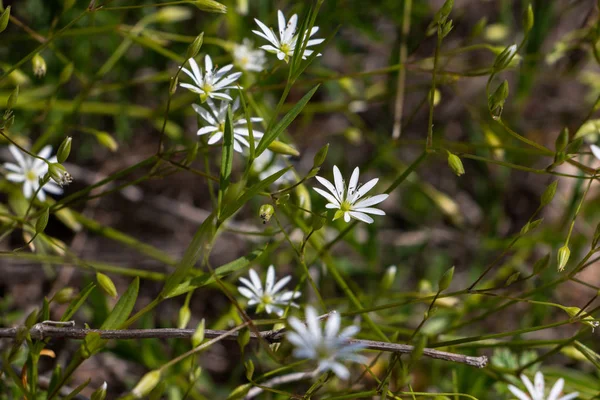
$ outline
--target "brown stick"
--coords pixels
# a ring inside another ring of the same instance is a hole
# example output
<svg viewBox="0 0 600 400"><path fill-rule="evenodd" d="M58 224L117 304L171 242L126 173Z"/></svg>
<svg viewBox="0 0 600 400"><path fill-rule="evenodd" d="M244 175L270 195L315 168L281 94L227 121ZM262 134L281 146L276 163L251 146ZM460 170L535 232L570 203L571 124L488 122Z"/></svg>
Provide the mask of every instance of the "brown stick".
<svg viewBox="0 0 600 400"><path fill-rule="evenodd" d="M98 333L103 339L134 339L157 338L163 339L170 338L191 338L196 329L177 329L173 328L153 329L109 330L88 329L69 327L62 327L54 326L49 323L38 323L30 329L31 338L41 340L48 338L83 339L88 333ZM479 368L485 367L488 360L486 356L474 357L427 348L423 349L423 355L427 357L465 364ZM404 353L412 353L415 347L408 345L358 339L350 339L349 343L364 345L366 349L389 352ZM285 334L285 329L273 330L259 332L259 337L255 332L250 332L250 339L256 341L260 339L273 343L281 342ZM15 338L20 328L0 328L0 338ZM216 338L228 332L224 330L214 330L206 329L204 337L208 339ZM235 332L223 338L227 340L237 340L239 332Z"/></svg>

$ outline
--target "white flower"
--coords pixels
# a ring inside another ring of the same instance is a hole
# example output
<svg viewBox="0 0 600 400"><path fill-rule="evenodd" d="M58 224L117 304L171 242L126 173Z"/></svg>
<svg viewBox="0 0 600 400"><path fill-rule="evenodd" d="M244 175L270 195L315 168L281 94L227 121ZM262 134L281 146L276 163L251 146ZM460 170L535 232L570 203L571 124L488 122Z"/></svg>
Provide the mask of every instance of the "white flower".
<svg viewBox="0 0 600 400"><path fill-rule="evenodd" d="M278 59L288 62L295 50L299 36L296 32L298 18L297 14L292 15L287 24L283 14L279 9L278 13L279 39L276 35L272 28L267 27L264 23L255 18L255 21L262 31L253 30L253 33L265 39L272 44L261 46L261 48L269 52L276 54ZM312 39L307 42L306 48L322 43L325 39ZM312 50L305 49L302 58L304 59L312 54ZM318 27L314 26L311 30L308 36L311 37L318 31ZM306 36L303 32L301 44Z"/></svg>
<svg viewBox="0 0 600 400"><path fill-rule="evenodd" d="M211 145L216 143L223 138L228 105L231 104L231 109L233 116L240 106L239 97L232 104L225 101L221 101L219 107L211 100L207 98L208 110L196 104L192 105L193 109L200 115L207 124L196 132L199 136L207 134L211 134L207 144ZM247 126L247 122L245 118L233 118L233 126L234 150L238 152L243 152L241 145L249 147L249 132ZM263 136L263 132L258 131L253 129L253 135L256 142ZM250 122L261 122L263 118L256 118L252 117Z"/></svg>
<svg viewBox="0 0 600 400"><path fill-rule="evenodd" d="M315 178L330 192L315 187L314 190L329 201L325 208L340 210L335 215L334 220L343 215L345 222L349 222L352 218L368 223L375 222L368 214L381 215L385 215L385 212L379 209L370 207L386 200L389 194L380 194L372 197L368 197L361 200L378 182L378 178L373 179L361 186L358 186L359 172L359 167L355 168L351 177L347 189L341 174L337 166L333 166L333 170L335 186L327 180L318 176Z"/></svg>
<svg viewBox="0 0 600 400"><path fill-rule="evenodd" d="M334 313L329 316L323 331L315 309L309 306L306 309L306 325L297 318L291 316L288 321L294 332L287 333L287 339L296 346L294 356L318 361L317 373L330 370L342 379L347 379L350 374L348 368L342 363L348 361L363 363L367 361L366 357L355 353L365 346L358 343L349 343L349 339L359 332L360 328L354 325L350 326L339 332L340 328L341 318L338 313Z"/></svg>
<svg viewBox="0 0 600 400"><path fill-rule="evenodd" d="M242 69L242 70L259 72L263 70L266 62L265 52L262 50L253 48L253 42L246 38L244 38L242 44L237 44L234 46L233 53L234 63Z"/></svg>
<svg viewBox="0 0 600 400"><path fill-rule="evenodd" d="M253 167L258 173L259 178L263 180L288 166L281 157L277 157L275 153L267 149L254 160ZM295 183L296 181L294 174L290 169L274 182L274 184L280 184Z"/></svg>
<svg viewBox="0 0 600 400"><path fill-rule="evenodd" d="M529 393L529 395L523 391L512 385L508 385L508 389L520 400L569 400L575 398L580 394L576 392L560 397L564 386L564 379L560 378L553 386L548 396L545 395L545 386L543 373L539 371L535 374L535 386L526 375L521 375L521 379L526 388Z"/></svg>
<svg viewBox="0 0 600 400"><path fill-rule="evenodd" d="M227 94L219 92L227 89L236 87L233 83L241 76L241 72L237 72L227 75L229 71L234 67L231 63L219 69L213 68L213 64L210 55L205 55L205 70L204 75L193 57L188 60L192 69L192 72L185 68L181 70L193 79L194 84L180 83L180 86L188 89L195 93L200 94L201 100L204 101L208 98L214 98L232 101L232 98Z"/></svg>
<svg viewBox="0 0 600 400"><path fill-rule="evenodd" d="M43 177L48 171L48 164L42 160L28 155L22 152L15 146L11 144L8 148L17 163L4 163L4 168L10 172L6 174L6 179L12 182L23 183L23 193L25 197L29 199L39 186L39 178ZM52 194L62 194L63 190L55 183L49 180L37 193L37 199L41 201L45 201L46 197L45 191ZM38 154L38 156L45 159L52 164L57 162L56 156L49 158L53 148L47 144Z"/></svg>
<svg viewBox="0 0 600 400"><path fill-rule="evenodd" d="M244 296L249 299L248 306L258 305L257 309L258 313L264 309L268 313L274 313L281 317L284 313L284 308L289 306L299 307L292 300L300 297L301 293L298 291L290 291L280 292L283 288L291 279L290 275L286 276L277 282L275 280L275 270L272 264L268 269L264 289L257 273L251 268L249 272L250 280L242 277L240 280L243 286L238 287L238 291Z"/></svg>
<svg viewBox="0 0 600 400"><path fill-rule="evenodd" d="M594 156L599 160L600 160L600 147L594 144L593 144L589 146Z"/></svg>

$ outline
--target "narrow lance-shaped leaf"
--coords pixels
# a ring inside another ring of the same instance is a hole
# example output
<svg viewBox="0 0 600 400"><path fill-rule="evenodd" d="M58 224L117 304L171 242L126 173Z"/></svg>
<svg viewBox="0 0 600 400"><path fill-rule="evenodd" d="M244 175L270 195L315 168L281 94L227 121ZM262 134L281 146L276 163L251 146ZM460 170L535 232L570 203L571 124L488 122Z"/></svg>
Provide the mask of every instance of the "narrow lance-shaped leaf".
<svg viewBox="0 0 600 400"><path fill-rule="evenodd" d="M218 202L219 215L224 206L223 201L225 192L229 186L230 182L233 163L233 141L234 143L233 134L233 128L231 107L228 107L225 124L222 152L220 175L220 184Z"/></svg>
<svg viewBox="0 0 600 400"><path fill-rule="evenodd" d="M120 298L109 315L100 328L105 330L110 329L117 329L126 321L134 307L138 295L139 287L139 277L136 277Z"/></svg>
<svg viewBox="0 0 600 400"><path fill-rule="evenodd" d="M317 85L307 93L281 120L281 121L270 130L266 132L260 141L256 149L255 155L258 157L293 121L300 113L312 97L320 85ZM274 116L275 119L278 116Z"/></svg>
<svg viewBox="0 0 600 400"><path fill-rule="evenodd" d="M81 307L96 285L94 283L90 283L78 294L76 298L71 301L65 312L59 321L66 321L70 320L77 310Z"/></svg>

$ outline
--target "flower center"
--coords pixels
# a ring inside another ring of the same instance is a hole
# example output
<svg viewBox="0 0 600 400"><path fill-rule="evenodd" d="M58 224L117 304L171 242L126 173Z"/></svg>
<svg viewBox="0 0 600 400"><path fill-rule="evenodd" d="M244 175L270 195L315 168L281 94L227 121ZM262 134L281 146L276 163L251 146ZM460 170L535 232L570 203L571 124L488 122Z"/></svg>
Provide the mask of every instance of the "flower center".
<svg viewBox="0 0 600 400"><path fill-rule="evenodd" d="M38 177L37 176L33 170L28 170L25 175L25 176L28 181L36 181Z"/></svg>
<svg viewBox="0 0 600 400"><path fill-rule="evenodd" d="M344 212L348 212L351 211L352 206L351 203L346 200L347 201L343 201L340 206L340 210Z"/></svg>
<svg viewBox="0 0 600 400"><path fill-rule="evenodd" d="M273 302L273 297L269 294L264 294L261 298L261 302L266 305L268 304L272 304Z"/></svg>
<svg viewBox="0 0 600 400"><path fill-rule="evenodd" d="M291 48L288 43L283 43L282 45L281 43L280 49L284 54L289 55Z"/></svg>

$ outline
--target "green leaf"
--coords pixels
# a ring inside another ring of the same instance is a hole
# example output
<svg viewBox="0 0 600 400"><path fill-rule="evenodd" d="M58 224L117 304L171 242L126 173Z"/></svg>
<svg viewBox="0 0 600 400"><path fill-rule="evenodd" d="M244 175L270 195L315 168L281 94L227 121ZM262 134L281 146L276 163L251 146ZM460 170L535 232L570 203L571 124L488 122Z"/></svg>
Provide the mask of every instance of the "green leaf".
<svg viewBox="0 0 600 400"><path fill-rule="evenodd" d="M189 273L195 264L203 255L207 247L214 235L214 226L213 221L215 216L211 213L201 225L195 234L191 242L185 252L183 257L172 274L167 279L161 292L161 296L166 298L173 297L172 292L183 280Z"/></svg>
<svg viewBox="0 0 600 400"><path fill-rule="evenodd" d="M247 267L250 263L261 255L265 249L260 249L252 252L229 263L219 267L214 270L214 275L220 278ZM167 298L175 297L195 289L215 282L215 278L213 275L206 273L178 285L170 291L166 297Z"/></svg>
<svg viewBox="0 0 600 400"><path fill-rule="evenodd" d="M83 304L92 291L96 286L94 283L90 283L73 299L67 308L65 312L59 321L69 321L71 318Z"/></svg>
<svg viewBox="0 0 600 400"><path fill-rule="evenodd" d="M224 136L223 141L221 162L219 195L218 200L219 215L222 210L224 205L223 200L225 192L229 186L233 163L233 153L234 151L233 146L234 142L233 135L233 126L231 108L229 105L227 112L224 130Z"/></svg>
<svg viewBox="0 0 600 400"><path fill-rule="evenodd" d="M287 172L291 167L287 167L271 175L265 179L260 181L249 188L235 201L230 204L226 206L221 214L221 221L225 220L231 216L236 212L250 199L273 183Z"/></svg>
<svg viewBox="0 0 600 400"><path fill-rule="evenodd" d="M109 315L100 328L101 330L118 329L126 321L134 307L138 295L139 287L139 277L136 277L120 298Z"/></svg>
<svg viewBox="0 0 600 400"><path fill-rule="evenodd" d="M259 156L293 121L300 113L312 97L319 87L321 85L317 85L307 93L281 120L271 130L267 131L261 139L256 149L255 156ZM273 118L277 118L276 114Z"/></svg>

